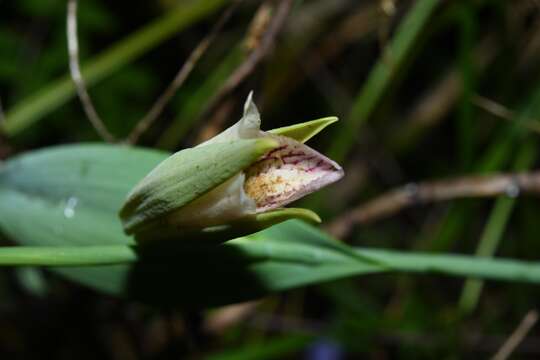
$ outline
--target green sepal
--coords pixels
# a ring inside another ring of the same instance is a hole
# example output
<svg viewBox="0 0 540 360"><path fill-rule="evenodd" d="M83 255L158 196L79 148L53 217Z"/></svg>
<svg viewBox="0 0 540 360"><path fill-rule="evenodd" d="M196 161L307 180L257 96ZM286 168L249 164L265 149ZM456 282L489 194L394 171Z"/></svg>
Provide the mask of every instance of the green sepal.
<svg viewBox="0 0 540 360"><path fill-rule="evenodd" d="M269 227L291 219L296 219L316 224L321 223L320 217L314 212L308 209L300 208L281 208L258 214L250 215L245 216L228 224L204 228L200 233L207 234L219 234L221 239L229 240L233 238L248 235L265 229Z"/></svg>
<svg viewBox="0 0 540 360"><path fill-rule="evenodd" d="M281 208L258 214L248 215L226 224L202 228L195 228L183 227L180 231L173 226L163 226L157 231L150 229L137 233L136 238L137 243L144 244L153 241L181 239L185 244L199 244L202 240L206 243L222 243L232 239L244 236L261 231L272 226L289 220L296 219L311 223L317 224L321 222L320 217L314 212L308 209L300 208Z"/></svg>
<svg viewBox="0 0 540 360"><path fill-rule="evenodd" d="M126 234L132 234L149 228L165 216L186 205L206 193L235 175L258 159L266 152L278 146L277 141L267 138L245 140L235 140L182 150L174 154L163 161L134 187L120 211L120 215Z"/></svg>
<svg viewBox="0 0 540 360"><path fill-rule="evenodd" d="M281 222L292 219L298 219L310 223L318 224L322 222L320 218L316 213L311 210L303 208L282 208L255 215L255 220L261 228L266 228Z"/></svg>
<svg viewBox="0 0 540 360"><path fill-rule="evenodd" d="M267 131L270 133L287 137L291 138L302 143L304 143L310 139L321 131L329 125L338 121L338 118L332 116L293 125L274 129Z"/></svg>

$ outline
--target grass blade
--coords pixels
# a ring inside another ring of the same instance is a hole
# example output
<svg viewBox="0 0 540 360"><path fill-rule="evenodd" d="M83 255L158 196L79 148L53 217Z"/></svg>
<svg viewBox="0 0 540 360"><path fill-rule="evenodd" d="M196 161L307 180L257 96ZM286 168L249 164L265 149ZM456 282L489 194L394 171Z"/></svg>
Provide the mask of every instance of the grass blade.
<svg viewBox="0 0 540 360"><path fill-rule="evenodd" d="M82 73L88 87L92 86L154 47L181 30L196 22L225 4L226 0L208 0L206 1L190 1L179 6L175 9L126 38L99 55L82 67ZM40 120L49 113L65 103L75 95L75 87L69 75L65 76L53 82L34 95L21 101L5 114L5 119L0 130L10 136L14 136L35 122Z"/></svg>
<svg viewBox="0 0 540 360"><path fill-rule="evenodd" d="M103 246L95 246L51 247L26 246L6 247L0 247L0 265L5 266L25 266L29 265L34 266L85 266L106 265L126 263L136 261L137 256L133 249L129 246L123 245L107 245Z"/></svg>
<svg viewBox="0 0 540 360"><path fill-rule="evenodd" d="M253 240L241 239L228 243L225 247L234 248L242 253L248 263L272 261L301 265L318 266L343 264L346 271L333 272L328 268L327 276L312 279L306 283L296 283L296 286L364 273L371 267L370 273L393 271L409 273L436 273L454 276L462 276L498 280L540 283L540 262L529 262L506 259L494 259L457 255L445 255L362 248L354 248L358 257L343 257L335 253L329 253L317 259L314 255L319 252L317 242L330 240L326 234L312 228L305 234L307 240L310 235L312 244L286 246L272 239L271 232L264 235L256 235ZM7 247L0 248L0 266L51 266L51 267L108 265L134 263L138 260L137 251L144 255L144 249L137 249L124 245L98 246L38 247L33 246ZM293 222L285 225L292 230L299 231L309 226ZM158 261L180 261L178 257L168 255ZM220 252L219 247L213 246L205 249ZM281 285L272 290L282 290ZM371 260L368 264L363 259Z"/></svg>
<svg viewBox="0 0 540 360"><path fill-rule="evenodd" d="M376 260L390 265L396 271L402 272L423 273L436 273L454 276L463 276L497 280L530 282L533 283L540 283L540 262L528 262L506 259L498 259L478 258L470 256L452 255L440 255L428 253L407 253L395 251L366 249L358 249L357 251Z"/></svg>
<svg viewBox="0 0 540 360"><path fill-rule="evenodd" d="M502 238L504 232L507 226L517 200L515 197L500 197L496 202L491 213L476 251L476 256L481 257L492 257L495 253ZM465 313L470 313L477 306L483 287L483 282L475 279L468 279L464 285L459 302L459 308ZM530 141L525 143L521 150L514 167L518 171L522 171L531 167L534 162L536 155L536 141Z"/></svg>
<svg viewBox="0 0 540 360"><path fill-rule="evenodd" d="M417 40L440 2L436 0L418 0L395 32L395 36L371 72L365 84L358 94L348 115L335 136L340 141L335 141L328 155L337 162L342 161L355 141L359 128L371 115L387 89L394 84L393 80L403 67Z"/></svg>

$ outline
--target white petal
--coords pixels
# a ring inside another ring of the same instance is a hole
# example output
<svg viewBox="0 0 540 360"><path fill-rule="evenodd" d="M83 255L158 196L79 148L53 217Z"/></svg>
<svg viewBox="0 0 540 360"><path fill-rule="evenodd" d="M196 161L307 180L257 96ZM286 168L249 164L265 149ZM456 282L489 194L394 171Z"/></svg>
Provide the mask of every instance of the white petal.
<svg viewBox="0 0 540 360"><path fill-rule="evenodd" d="M254 201L245 194L243 187L245 180L245 175L240 173L196 200L180 209L168 217L169 224L179 226L185 226L206 227L225 223L229 221L237 219L248 214L254 214L256 209Z"/></svg>
<svg viewBox="0 0 540 360"><path fill-rule="evenodd" d="M247 194L255 201L257 207L256 212L262 212L281 207L340 179L343 175L343 170L338 164L307 146L287 137L265 134L279 141L280 146L267 154L261 159L246 170L246 181L244 187Z"/></svg>

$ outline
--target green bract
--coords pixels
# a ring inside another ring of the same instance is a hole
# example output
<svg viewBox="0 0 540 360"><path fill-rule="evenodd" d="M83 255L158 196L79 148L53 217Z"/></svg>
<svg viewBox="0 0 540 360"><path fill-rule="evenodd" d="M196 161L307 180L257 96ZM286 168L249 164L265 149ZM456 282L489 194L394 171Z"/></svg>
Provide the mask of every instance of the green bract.
<svg viewBox="0 0 540 360"><path fill-rule="evenodd" d="M260 230L277 223L293 218L316 222L321 220L311 210L282 208L287 204L341 178L344 172L339 165L305 145L302 144L338 118L330 117L264 132L260 130L260 116L250 94L244 106L244 114L240 121L213 138L195 147L177 152L162 162L140 181L130 193L120 212L120 216L126 233L155 238L175 236L179 234L220 234L228 233L233 237Z"/></svg>

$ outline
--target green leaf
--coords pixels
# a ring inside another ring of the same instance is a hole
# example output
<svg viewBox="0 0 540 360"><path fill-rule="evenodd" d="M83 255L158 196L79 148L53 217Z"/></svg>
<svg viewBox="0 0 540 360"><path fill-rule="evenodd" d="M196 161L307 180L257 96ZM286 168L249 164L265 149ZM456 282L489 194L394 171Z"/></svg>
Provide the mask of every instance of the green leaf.
<svg viewBox="0 0 540 360"><path fill-rule="evenodd" d="M339 119L336 117L326 117L319 119L310 121L289 126L273 129L268 132L278 135L286 136L287 137L292 138L302 143L306 142L314 136L316 135L329 125L335 123Z"/></svg>
<svg viewBox="0 0 540 360"><path fill-rule="evenodd" d="M103 266L67 267L54 269L70 278L102 291L130 296L147 301L202 306L215 305L248 299L288 288L359 273L377 271L373 264L359 264L355 255L342 249L341 244L325 237L313 238L313 233L298 225L277 226L247 238L243 238L220 245L207 244L198 246L182 241L152 242L132 250L133 238L124 235L117 213L130 189L153 168L169 155L160 152L108 145L74 145L48 149L13 158L0 169L0 228L7 236L21 244L32 248L3 248L3 263L40 263L36 259L46 260L51 265L73 266L77 264L108 264L123 259L124 264ZM63 249L40 248L57 246ZM48 253L36 256L40 251Z"/></svg>
<svg viewBox="0 0 540 360"><path fill-rule="evenodd" d="M61 146L39 151L13 158L0 167L0 228L7 236L23 245L36 246L62 246L119 245L133 243L133 239L124 234L117 213L129 190L154 167L169 155L166 153L125 147L87 144L74 146ZM120 293L123 286L122 275L126 273L126 266L106 266L89 269L57 270L73 279L102 290L113 293Z"/></svg>
<svg viewBox="0 0 540 360"><path fill-rule="evenodd" d="M433 272L461 276L540 283L540 263L495 259L478 259L468 256L405 253L397 251L352 248L331 238L313 227L299 221L288 221L255 234L219 244L185 242L181 239L134 244L133 239L123 234L120 222L116 215L129 190L149 171L169 155L161 152L109 145L73 145L38 151L11 159L0 170L0 230L24 247L0 247L0 265L36 265L55 266L54 270L74 280L104 292L131 297L153 304L206 307L255 298L269 293L355 275L393 271L426 273Z"/></svg>

